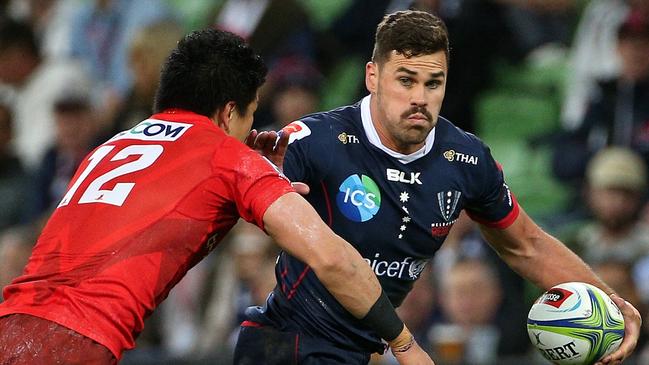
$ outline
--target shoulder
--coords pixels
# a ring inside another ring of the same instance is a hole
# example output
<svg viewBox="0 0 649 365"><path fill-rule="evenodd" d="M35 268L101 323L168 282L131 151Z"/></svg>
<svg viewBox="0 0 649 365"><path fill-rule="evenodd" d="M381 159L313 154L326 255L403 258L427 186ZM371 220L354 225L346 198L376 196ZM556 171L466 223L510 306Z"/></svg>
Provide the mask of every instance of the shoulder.
<svg viewBox="0 0 649 365"><path fill-rule="evenodd" d="M359 104L354 104L327 111L310 114L303 117L291 123L281 130L285 133L290 133L290 143L309 137L322 137L338 133L347 130L351 127L356 128L361 125L360 114L360 108Z"/></svg>
<svg viewBox="0 0 649 365"><path fill-rule="evenodd" d="M436 128L436 132L435 143L447 159L453 156L458 157L458 153L468 155L469 159L474 160L470 157L476 157L478 163L481 157L485 157L490 154L488 146L479 138L473 134L463 130L444 118L440 116Z"/></svg>

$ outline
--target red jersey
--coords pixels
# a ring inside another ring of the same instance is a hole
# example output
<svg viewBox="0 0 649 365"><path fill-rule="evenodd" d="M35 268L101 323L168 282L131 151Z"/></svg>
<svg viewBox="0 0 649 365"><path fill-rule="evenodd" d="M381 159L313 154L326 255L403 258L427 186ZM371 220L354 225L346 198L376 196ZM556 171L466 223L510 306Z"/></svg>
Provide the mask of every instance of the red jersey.
<svg viewBox="0 0 649 365"><path fill-rule="evenodd" d="M262 218L268 206L282 195L293 190L288 181L270 162L237 140L228 136L206 117L183 111L173 110L155 115L127 131L120 133L91 152L71 180L68 191L51 217L39 238L23 274L4 289L5 302L0 303L0 316L15 313L24 313L47 319L74 330L105 346L120 360L123 350L134 348L134 339L143 327L143 321L166 296L172 287L223 238L240 217L263 228Z"/></svg>

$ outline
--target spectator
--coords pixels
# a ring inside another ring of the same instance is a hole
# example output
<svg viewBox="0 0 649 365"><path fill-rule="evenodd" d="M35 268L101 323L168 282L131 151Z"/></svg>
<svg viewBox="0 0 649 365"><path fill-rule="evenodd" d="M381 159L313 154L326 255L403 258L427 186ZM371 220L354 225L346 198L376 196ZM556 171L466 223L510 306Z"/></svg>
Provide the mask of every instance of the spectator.
<svg viewBox="0 0 649 365"><path fill-rule="evenodd" d="M624 261L606 259L605 261L598 262L592 265L593 270L604 280L610 284L611 288L620 295L624 295L625 298L637 308L644 317L649 314L647 302L642 300L640 296L638 282L632 273L633 267ZM647 361L638 361L644 352L649 351L647 347L647 341L649 338L649 326L646 322L642 327L637 347L639 351L633 354L632 357L624 361L633 364L647 364Z"/></svg>
<svg viewBox="0 0 649 365"><path fill-rule="evenodd" d="M562 107L561 118L564 128L571 130L578 128L584 117L588 100L596 86L596 80L614 78L619 74L620 62L616 49L617 43L617 30L627 15L629 10L628 0L590 0L579 18L569 55L569 63L570 71L566 81L566 95Z"/></svg>
<svg viewBox="0 0 649 365"><path fill-rule="evenodd" d="M98 143L97 125L93 107L86 95L72 94L62 94L54 105L55 141L48 149L40 164L35 176L34 202L30 214L33 220L47 214L56 206L67 190L68 184L81 161Z"/></svg>
<svg viewBox="0 0 649 365"><path fill-rule="evenodd" d="M577 232L576 243L576 248L587 263L594 263L609 260L619 260L631 265L638 259L649 254L649 225L640 219L647 185L646 167L640 156L628 149L618 147L609 147L601 151L589 162L587 172L587 188L586 199L594 220L587 224Z"/></svg>
<svg viewBox="0 0 649 365"><path fill-rule="evenodd" d="M599 81L596 92L592 97L586 109L586 114L579 128L573 132L569 132L560 140L555 150L554 167L555 175L577 188L582 184L585 168L585 163L591 156L604 147L613 145L629 147L642 154L645 160L649 163L649 56L649 16L637 11L631 13L617 30L617 50L621 63L620 75L614 78Z"/></svg>
<svg viewBox="0 0 649 365"><path fill-rule="evenodd" d="M260 97L260 104L253 126L258 129L273 129L278 130L303 116L317 111L320 101L320 89L323 79L322 75L312 62L306 59L295 57L286 57L278 62L269 74L268 80L263 93Z"/></svg>
<svg viewBox="0 0 649 365"><path fill-rule="evenodd" d="M10 226L22 223L26 220L26 201L29 194L27 186L27 177L20 161L11 150L10 145L13 135L13 115L8 105L0 102L0 230L4 229Z"/></svg>
<svg viewBox="0 0 649 365"><path fill-rule="evenodd" d="M165 2L153 0L91 0L83 3L75 15L71 28L70 41L72 46L70 51L72 57L81 60L88 69L94 81L98 83L101 91L97 101L102 112L102 124L111 122L121 103L123 103L133 82L133 77L128 67L128 47L135 33L140 29L156 21L171 18L171 11Z"/></svg>
<svg viewBox="0 0 649 365"><path fill-rule="evenodd" d="M256 50L269 65L271 69L276 61L286 56L297 56L308 59L313 59L315 52L315 40L313 31L310 25L309 15L299 1L295 0L225 0L217 12L214 24L217 28L229 31L239 35L248 41L252 48Z"/></svg>
<svg viewBox="0 0 649 365"><path fill-rule="evenodd" d="M133 78L133 82L126 94L125 102L118 108L115 118L109 125L109 137L121 131L132 128L136 124L145 119L151 114L155 93L158 83L162 65L171 51L183 34L182 29L179 24L171 20L162 20L148 25L138 30L130 41L128 52L128 65Z"/></svg>
<svg viewBox="0 0 649 365"><path fill-rule="evenodd" d="M440 303L445 322L433 326L430 331L434 354L439 361L460 364L464 363L477 364L492 364L497 361L498 342L503 340L496 324L497 313L503 297L504 293L495 270L487 262L482 260L471 259L457 262L441 280L441 289L444 295L440 296ZM458 342L449 349L451 338L445 335L458 336L451 339ZM457 347L461 347L461 351L456 351Z"/></svg>
<svg viewBox="0 0 649 365"><path fill-rule="evenodd" d="M35 33L41 48L43 57L48 58L66 58L69 56L71 47L70 38L70 26L73 21L73 17L79 6L80 0L10 0L9 13L12 18L27 22L31 26Z"/></svg>
<svg viewBox="0 0 649 365"><path fill-rule="evenodd" d="M6 20L0 23L0 88L5 88L14 94L13 104L15 135L15 152L28 169L34 169L48 147L54 140L54 125L52 111L55 100L66 90L89 90L89 81L79 66L73 62L60 60L49 60L41 57L41 52L33 31L28 24L10 20Z"/></svg>
<svg viewBox="0 0 649 365"><path fill-rule="evenodd" d="M29 226L14 226L0 232L0 291L15 278L21 274L28 260L33 246L36 241L37 233L33 227ZM3 299L0 294L0 303Z"/></svg>

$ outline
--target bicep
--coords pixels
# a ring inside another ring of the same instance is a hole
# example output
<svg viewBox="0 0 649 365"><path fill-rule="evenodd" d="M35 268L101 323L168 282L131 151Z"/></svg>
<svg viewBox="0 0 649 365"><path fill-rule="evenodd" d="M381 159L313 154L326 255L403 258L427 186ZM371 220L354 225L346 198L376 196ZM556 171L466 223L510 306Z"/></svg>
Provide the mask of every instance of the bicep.
<svg viewBox="0 0 649 365"><path fill-rule="evenodd" d="M273 237L281 248L307 264L322 254L336 249L340 241L306 200L296 193L286 193L269 206L264 215L263 220L266 232Z"/></svg>
<svg viewBox="0 0 649 365"><path fill-rule="evenodd" d="M487 241L501 257L505 259L510 256L521 257L529 257L533 252L536 247L536 244L543 234L541 230L521 208L518 215L512 223L507 228L501 228L480 224L480 230Z"/></svg>

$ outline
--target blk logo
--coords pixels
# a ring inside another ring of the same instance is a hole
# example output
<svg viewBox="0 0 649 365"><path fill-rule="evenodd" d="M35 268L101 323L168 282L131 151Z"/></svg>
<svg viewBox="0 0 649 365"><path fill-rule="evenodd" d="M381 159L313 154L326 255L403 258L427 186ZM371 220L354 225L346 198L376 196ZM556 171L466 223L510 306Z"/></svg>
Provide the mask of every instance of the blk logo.
<svg viewBox="0 0 649 365"><path fill-rule="evenodd" d="M387 180L391 181L404 183L411 184L416 184L421 185L422 183L420 179L421 172L411 172L408 174L405 173L396 169L392 169L388 168L386 171Z"/></svg>
<svg viewBox="0 0 649 365"><path fill-rule="evenodd" d="M339 209L344 216L349 219L356 222L364 222L370 220L378 213L381 202L381 196L380 191L376 183L369 177L365 175L359 175L355 174L350 176L344 180L340 186L336 199L337 204Z"/></svg>

